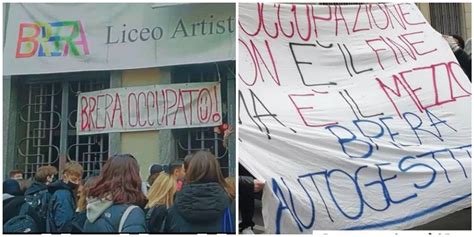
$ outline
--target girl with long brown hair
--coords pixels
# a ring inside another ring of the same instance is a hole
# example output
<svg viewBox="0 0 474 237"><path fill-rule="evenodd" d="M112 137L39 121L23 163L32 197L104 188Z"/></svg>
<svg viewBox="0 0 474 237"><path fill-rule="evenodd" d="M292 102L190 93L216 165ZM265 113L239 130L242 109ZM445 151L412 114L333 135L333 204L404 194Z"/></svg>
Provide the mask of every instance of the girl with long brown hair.
<svg viewBox="0 0 474 237"><path fill-rule="evenodd" d="M88 191L87 220L84 226L84 232L131 233L142 233L146 232L145 219L145 215L142 209L146 203L146 198L141 190L141 179L139 175L139 165L135 158L130 154L114 155L107 161L102 170L100 175L95 183Z"/></svg>

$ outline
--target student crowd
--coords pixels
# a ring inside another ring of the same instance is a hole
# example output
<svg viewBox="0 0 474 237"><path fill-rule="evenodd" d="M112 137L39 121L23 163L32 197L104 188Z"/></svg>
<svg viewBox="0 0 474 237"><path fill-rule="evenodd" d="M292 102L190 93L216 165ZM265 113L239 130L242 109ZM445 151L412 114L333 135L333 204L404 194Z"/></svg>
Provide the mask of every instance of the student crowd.
<svg viewBox="0 0 474 237"><path fill-rule="evenodd" d="M83 178L83 167L76 161L66 163L60 180L55 180L59 172L52 166L45 166L38 168L32 181L22 179L20 172L10 174L10 179L3 181L3 233L235 233L235 181L231 176L225 180L215 155L207 151L199 151L181 160L175 161L168 165L155 165L151 167L146 192L142 188L142 180L139 174L139 165L134 156L129 154L115 155L109 158L101 170L100 175Z"/></svg>

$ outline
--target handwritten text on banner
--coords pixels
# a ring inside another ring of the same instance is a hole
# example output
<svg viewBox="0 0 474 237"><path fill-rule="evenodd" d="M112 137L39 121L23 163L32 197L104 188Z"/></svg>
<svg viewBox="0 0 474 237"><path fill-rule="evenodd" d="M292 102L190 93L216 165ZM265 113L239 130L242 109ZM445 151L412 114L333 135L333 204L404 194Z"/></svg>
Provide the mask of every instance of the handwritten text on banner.
<svg viewBox="0 0 474 237"><path fill-rule="evenodd" d="M270 233L310 233L314 230L330 229L405 229L426 223L471 205L471 94L470 83L443 37L430 26L414 4L321 5L281 4L240 4L239 15L239 153L240 162L252 173L266 182L262 203L266 231Z"/></svg>
<svg viewBox="0 0 474 237"><path fill-rule="evenodd" d="M78 96L77 132L81 135L88 134L130 131L137 131L165 129L216 126L222 123L220 83L216 82L211 82L207 83L197 83L175 84L159 85L140 87L126 87L83 93Z"/></svg>

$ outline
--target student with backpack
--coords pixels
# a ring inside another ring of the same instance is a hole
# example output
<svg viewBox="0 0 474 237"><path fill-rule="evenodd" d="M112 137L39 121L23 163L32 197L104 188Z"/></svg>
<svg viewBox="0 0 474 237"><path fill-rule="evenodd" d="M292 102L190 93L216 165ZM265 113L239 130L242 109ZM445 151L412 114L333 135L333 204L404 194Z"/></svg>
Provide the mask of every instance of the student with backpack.
<svg viewBox="0 0 474 237"><path fill-rule="evenodd" d="M57 173L57 169L52 166L42 166L36 171L34 180L30 186L28 187L29 180L20 180L20 187L26 188L25 194L21 196L21 200L17 200L16 204L22 206L18 209L11 206L15 203L3 207L9 210L7 215L14 215L14 219L7 223L4 222L4 229L13 233L42 233L47 232L46 226L48 221L49 205L51 195L48 190L48 185L52 182L54 177ZM7 217L5 220L12 219ZM9 211L14 210L16 211Z"/></svg>
<svg viewBox="0 0 474 237"><path fill-rule="evenodd" d="M17 180L12 179L8 179L3 182L3 224L4 224L8 221L14 217L19 215L20 209L21 207L24 203L24 198L22 194L21 196L20 186Z"/></svg>
<svg viewBox="0 0 474 237"><path fill-rule="evenodd" d="M87 219L83 228L83 233L146 233L145 215L142 209L146 203L146 198L141 189L141 179L139 175L139 165L135 158L129 154L114 155L106 162L97 181L89 191L88 203L86 213Z"/></svg>
<svg viewBox="0 0 474 237"><path fill-rule="evenodd" d="M147 226L149 233L162 233L164 230L164 225L168 209L173 203L174 196L177 190L176 185L177 185L175 177L165 172L161 172L154 182L150 189L148 193L148 202L145 207L146 215L146 220Z"/></svg>
<svg viewBox="0 0 474 237"><path fill-rule="evenodd" d="M75 192L80 184L83 173L83 168L79 163L75 161L66 163L63 173L62 179L50 184L47 188L51 194L51 199L49 202L49 210L46 228L48 233L60 233L63 229L67 229L66 224L70 223L75 213L76 207L76 203Z"/></svg>
<svg viewBox="0 0 474 237"><path fill-rule="evenodd" d="M20 185L17 180L10 179L3 182L3 186L4 190L3 197L3 219L3 233L40 233L44 232L44 228L42 228L42 224L44 224L36 211L30 204L26 202L21 190Z"/></svg>
<svg viewBox="0 0 474 237"><path fill-rule="evenodd" d="M55 181L58 171L56 167L48 165L49 166L42 166L38 168L35 174L32 186L29 188L31 188L38 185L44 187L46 187Z"/></svg>
<svg viewBox="0 0 474 237"><path fill-rule="evenodd" d="M50 198L50 194L48 190L48 186L54 181L54 177L58 174L56 167L52 166L43 166L38 168L35 174L33 183L25 192L25 197L26 199L40 215L42 219L46 219L48 205Z"/></svg>
<svg viewBox="0 0 474 237"><path fill-rule="evenodd" d="M176 197L173 204L170 208L165 222L165 232L207 233L236 233L233 229L234 223L231 205L232 201L230 194L225 190L232 190L225 181L220 169L219 163L214 155L207 151L200 151L194 154L187 165L185 183L182 190L176 193Z"/></svg>

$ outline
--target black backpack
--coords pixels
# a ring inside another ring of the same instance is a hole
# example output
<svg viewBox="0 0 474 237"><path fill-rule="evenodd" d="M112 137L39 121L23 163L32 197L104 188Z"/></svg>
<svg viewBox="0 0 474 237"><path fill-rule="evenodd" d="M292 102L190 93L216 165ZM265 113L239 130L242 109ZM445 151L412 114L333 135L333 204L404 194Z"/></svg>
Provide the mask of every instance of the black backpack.
<svg viewBox="0 0 474 237"><path fill-rule="evenodd" d="M24 198L24 202L22 205L18 216L14 217L4 224L3 228L5 233L44 233L46 230L46 226L48 215L50 203L49 202L50 196L51 196L47 189L46 189L30 195L26 195Z"/></svg>
<svg viewBox="0 0 474 237"><path fill-rule="evenodd" d="M29 204L25 202L21 207L20 211L18 216L14 217L8 221L3 225L3 232L6 233L42 233L42 230L39 222L40 222L39 218L35 211Z"/></svg>
<svg viewBox="0 0 474 237"><path fill-rule="evenodd" d="M46 231L46 225L48 217L50 210L50 204L51 194L49 193L47 189L40 191L31 195L26 195L25 197L25 201L32 209L37 216L35 219L39 221L38 225L41 231L44 232Z"/></svg>
<svg viewBox="0 0 474 237"><path fill-rule="evenodd" d="M164 226L167 214L167 209L165 205L160 205L149 209L146 214L145 219L147 228L150 233L162 233L164 230Z"/></svg>
<svg viewBox="0 0 474 237"><path fill-rule="evenodd" d="M3 229L5 233L43 233L47 231L46 225L50 210L50 204L51 194L45 189L30 195L25 195L25 203L21 207L19 215L11 219L5 224Z"/></svg>

